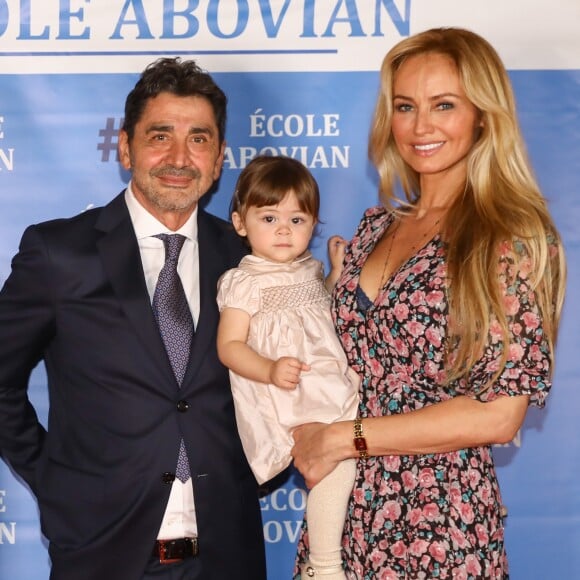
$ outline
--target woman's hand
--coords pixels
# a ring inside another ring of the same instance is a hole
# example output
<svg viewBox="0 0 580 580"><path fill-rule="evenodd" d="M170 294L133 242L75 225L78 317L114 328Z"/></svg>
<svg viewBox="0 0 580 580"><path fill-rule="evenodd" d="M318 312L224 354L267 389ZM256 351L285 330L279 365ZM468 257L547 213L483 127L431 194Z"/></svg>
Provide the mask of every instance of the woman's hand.
<svg viewBox="0 0 580 580"><path fill-rule="evenodd" d="M293 434L295 444L291 452L294 459L294 464L303 477L308 488L312 488L327 475L332 472L340 460L347 457L340 457L338 446L333 446L331 441L336 439L339 423L332 424L316 423L308 423L294 429Z"/></svg>

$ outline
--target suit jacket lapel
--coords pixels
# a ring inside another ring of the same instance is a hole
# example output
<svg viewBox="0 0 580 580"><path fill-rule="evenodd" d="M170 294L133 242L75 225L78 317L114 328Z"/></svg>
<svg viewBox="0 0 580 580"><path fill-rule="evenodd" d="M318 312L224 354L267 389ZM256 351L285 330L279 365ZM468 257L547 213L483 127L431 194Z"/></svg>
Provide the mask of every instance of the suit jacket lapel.
<svg viewBox="0 0 580 580"><path fill-rule="evenodd" d="M173 375L153 314L144 276L139 249L128 211L124 199L124 192L103 208L95 227L104 234L96 243L106 273L123 310L134 327L136 334L157 361L167 361L168 372Z"/></svg>
<svg viewBox="0 0 580 580"><path fill-rule="evenodd" d="M216 300L217 284L219 278L223 272L226 264L227 249L223 247L223 239L221 233L208 218L201 208L198 211L198 241L199 263L200 313L191 350L189 365L182 385L182 389L198 370L200 365L207 355L208 349L213 348L217 338L217 328L219 317Z"/></svg>
<svg viewBox="0 0 580 580"><path fill-rule="evenodd" d="M95 226L103 234L96 243L105 271L122 308L139 338L155 359L166 366L167 374L175 381L167 355L153 314L147 289L138 245L122 192L103 209ZM219 315L216 301L217 283L220 276L229 265L227 257L230 253L224 242L223 233L215 225L206 213L200 208L198 212L198 232L200 311L191 348L189 364L181 388L185 389L191 386L192 380L211 348L215 348Z"/></svg>

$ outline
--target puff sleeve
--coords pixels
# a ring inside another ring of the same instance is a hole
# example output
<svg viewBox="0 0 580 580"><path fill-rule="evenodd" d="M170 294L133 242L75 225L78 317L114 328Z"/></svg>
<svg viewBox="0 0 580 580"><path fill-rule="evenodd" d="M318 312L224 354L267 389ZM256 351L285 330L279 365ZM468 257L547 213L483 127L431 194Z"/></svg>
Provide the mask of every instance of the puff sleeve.
<svg viewBox="0 0 580 580"><path fill-rule="evenodd" d="M260 296L259 287L254 277L248 273L238 268L234 268L225 272L218 282L217 302L220 313L225 308L236 308L245 311L252 317L260 308Z"/></svg>
<svg viewBox="0 0 580 580"><path fill-rule="evenodd" d="M516 261L512 246L506 243L501 249L499 268L499 280L503 292L504 306L508 321L509 341L507 361L501 373L489 388L484 388L497 370L504 346L501 337L499 325L496 320L491 320L488 344L482 357L471 370L468 379L469 388L475 397L483 401L490 401L501 395L529 395L531 405L543 407L551 386L551 376L552 355L548 342L544 336L541 317L530 278L531 263L527 255L519 256Z"/></svg>

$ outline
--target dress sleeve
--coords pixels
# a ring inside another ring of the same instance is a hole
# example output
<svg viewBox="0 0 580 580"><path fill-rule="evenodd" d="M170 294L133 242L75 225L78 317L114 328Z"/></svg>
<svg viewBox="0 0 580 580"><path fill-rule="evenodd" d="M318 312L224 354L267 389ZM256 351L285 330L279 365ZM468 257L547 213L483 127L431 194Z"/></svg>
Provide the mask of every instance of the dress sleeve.
<svg viewBox="0 0 580 580"><path fill-rule="evenodd" d="M225 272L218 282L217 302L220 313L225 308L236 308L245 311L251 316L258 312L260 303L260 296L259 287L254 277L239 268L235 268Z"/></svg>
<svg viewBox="0 0 580 580"><path fill-rule="evenodd" d="M510 339L507 361L504 369L490 387L486 386L497 370L503 348L499 326L496 320L491 320L488 344L483 356L473 367L468 377L469 389L475 397L482 401L492 401L500 395L530 395L530 404L543 408L551 385L550 373L552 362L552 355L548 342L544 337L542 321L529 276L531 268L530 260L524 253L516 260L511 245L506 243L501 250L499 268L499 280L503 294Z"/></svg>

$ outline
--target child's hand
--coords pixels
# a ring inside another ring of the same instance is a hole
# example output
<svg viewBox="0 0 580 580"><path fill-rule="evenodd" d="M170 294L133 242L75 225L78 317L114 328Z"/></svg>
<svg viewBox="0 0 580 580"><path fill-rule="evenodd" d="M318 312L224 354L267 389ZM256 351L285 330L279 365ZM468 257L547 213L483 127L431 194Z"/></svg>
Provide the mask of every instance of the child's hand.
<svg viewBox="0 0 580 580"><path fill-rule="evenodd" d="M331 293L342 272L343 262L345 255L345 250L348 242L340 236L334 235L329 238L328 243L328 253L330 265L330 271L326 277L325 282L326 289Z"/></svg>
<svg viewBox="0 0 580 580"><path fill-rule="evenodd" d="M336 270L341 271L345 253L345 251L348 241L338 235L334 235L329 238L328 243L328 253L331 270Z"/></svg>
<svg viewBox="0 0 580 580"><path fill-rule="evenodd" d="M271 383L280 388L292 390L297 386L300 380L300 376L301 372L310 370L310 366L293 357L282 357L272 364L270 372L270 383Z"/></svg>

